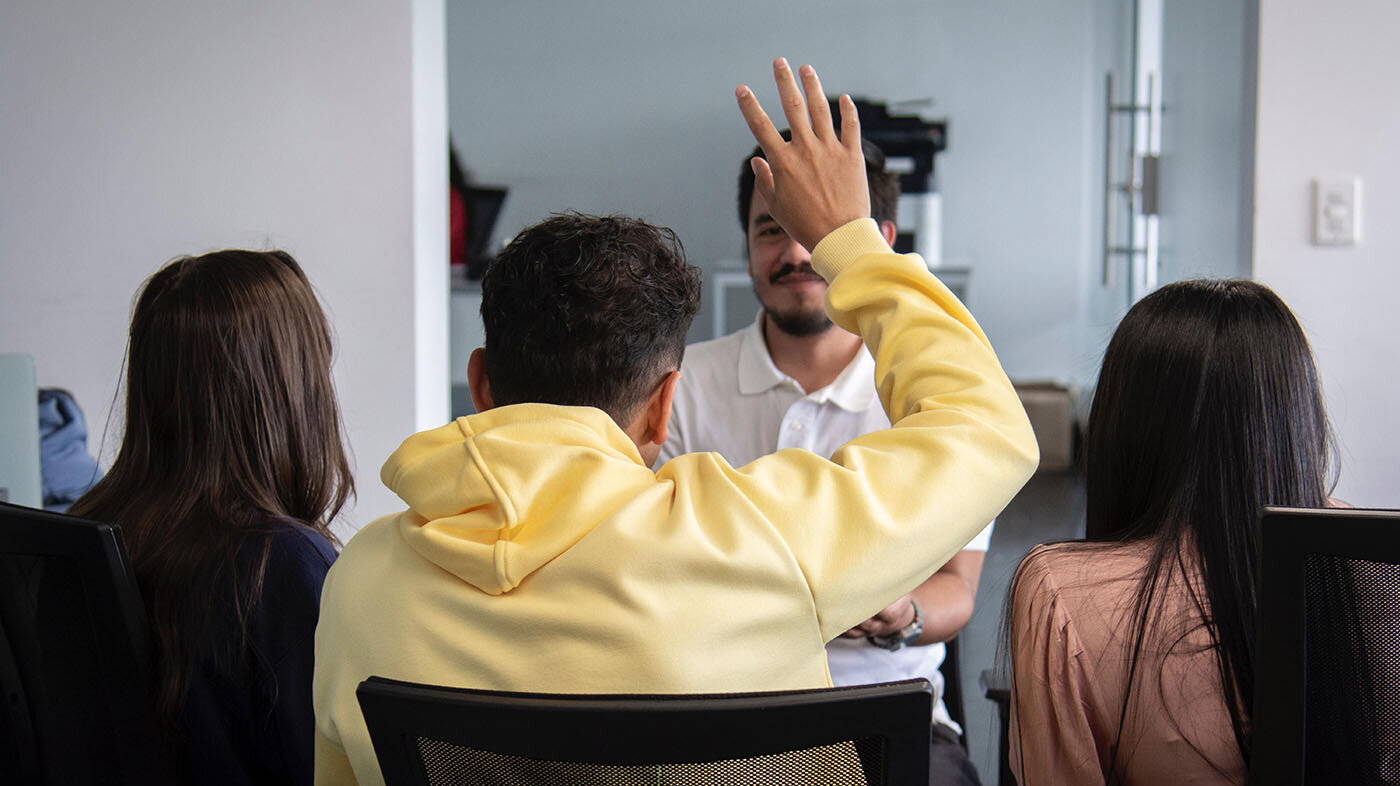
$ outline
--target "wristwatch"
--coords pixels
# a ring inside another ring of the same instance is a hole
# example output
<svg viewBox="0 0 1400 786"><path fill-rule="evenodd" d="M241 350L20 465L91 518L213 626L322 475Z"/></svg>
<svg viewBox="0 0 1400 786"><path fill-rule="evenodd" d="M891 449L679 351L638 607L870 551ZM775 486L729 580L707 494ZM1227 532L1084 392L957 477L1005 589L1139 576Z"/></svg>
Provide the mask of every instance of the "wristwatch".
<svg viewBox="0 0 1400 786"><path fill-rule="evenodd" d="M899 631L891 635L882 637L870 636L866 640L872 645L891 651L895 651L907 645L911 645L923 634L923 623L921 611L916 601L911 598L910 601L914 614L912 621Z"/></svg>

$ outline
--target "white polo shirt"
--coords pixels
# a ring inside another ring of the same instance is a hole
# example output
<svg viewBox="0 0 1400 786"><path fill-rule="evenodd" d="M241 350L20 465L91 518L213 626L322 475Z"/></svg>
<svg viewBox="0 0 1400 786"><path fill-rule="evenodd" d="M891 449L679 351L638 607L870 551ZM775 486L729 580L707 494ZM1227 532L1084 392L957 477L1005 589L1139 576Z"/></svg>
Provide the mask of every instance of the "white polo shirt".
<svg viewBox="0 0 1400 786"><path fill-rule="evenodd" d="M811 393L804 393L799 383L775 367L762 336L762 312L752 325L730 335L687 347L666 441L656 465L687 452L718 452L735 468L782 449L799 448L829 457L844 443L867 433L891 427L874 387L874 363L868 351L861 351L830 385ZM939 668L947 652L941 643L889 651L871 645L863 639L837 639L826 645L832 680L838 686L925 677L933 684L936 699L934 718L960 732L949 717L941 698L943 685ZM993 527L990 523L964 549L987 551Z"/></svg>

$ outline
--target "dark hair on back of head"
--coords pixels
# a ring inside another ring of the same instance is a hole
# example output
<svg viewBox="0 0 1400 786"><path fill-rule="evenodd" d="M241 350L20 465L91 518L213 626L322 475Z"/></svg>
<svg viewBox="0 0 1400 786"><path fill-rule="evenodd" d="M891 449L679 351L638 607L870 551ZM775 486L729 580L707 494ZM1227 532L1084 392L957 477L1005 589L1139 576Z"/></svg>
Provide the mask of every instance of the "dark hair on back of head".
<svg viewBox="0 0 1400 786"><path fill-rule="evenodd" d="M1281 298L1265 285L1246 280L1188 280L1165 285L1134 305L1117 328L1106 351L1085 433L1086 541L1063 543L1056 548L1090 550L1119 542L1147 544L1149 558L1128 606L1129 627L1120 633L1133 643L1133 656L1124 664L1129 686L1121 704L1107 783L1123 782L1126 756L1143 719L1130 716L1136 691L1165 688L1160 674L1138 674L1149 638L1161 624L1161 594L1170 587L1185 586L1198 619L1210 635L1216 658L1216 671L1235 742L1247 763L1251 754L1249 735L1254 690L1260 512L1264 506L1324 507L1335 479L1335 447L1312 354L1301 326ZM1200 584L1182 578L1198 569ZM1004 645L1018 633L1005 627ZM1174 718L1158 718L1155 723L1182 722Z"/></svg>
<svg viewBox="0 0 1400 786"><path fill-rule="evenodd" d="M571 213L554 216L521 232L492 263L483 278L481 311L485 328L485 368L493 401L498 406L528 402L597 407L607 413L620 425L627 425L663 375L680 364L688 329L699 307L700 278L698 269L686 262L682 246L673 231L627 217Z"/></svg>
<svg viewBox="0 0 1400 786"><path fill-rule="evenodd" d="M862 138L861 143L865 161L871 213L871 217L881 223L895 221L899 194L899 185L897 177L886 170L886 156L878 147L868 140ZM756 146L743 160L739 177L738 208L739 223L744 232L748 232L748 221L755 185L755 177L750 163L753 158L764 158L762 147ZM780 133L785 140L791 141L791 130L785 129Z"/></svg>
<svg viewBox="0 0 1400 786"><path fill-rule="evenodd" d="M332 330L309 281L293 257L283 251L226 250L173 260L143 284L132 314L127 353L124 432L121 447L107 475L71 507L70 513L120 524L150 618L158 676L154 699L162 723L176 737L184 734L181 720L191 682L198 677L202 647L251 645L250 618L262 598L275 520L335 540L328 525L353 493L354 483L347 456L332 375ZM210 642L205 633L227 609L215 605L230 592L241 642ZM218 651L220 658L240 658L243 653ZM250 687L276 693L276 683Z"/></svg>
<svg viewBox="0 0 1400 786"><path fill-rule="evenodd" d="M1197 558L1205 595L1195 599L1216 647L1218 671L1235 738L1246 761L1249 757L1250 704L1254 695L1254 649L1260 513L1264 506L1323 507L1332 485L1334 448L1319 378L1304 331L1283 301L1268 287L1249 280L1195 280L1172 283L1150 294L1131 309L1115 333L1107 349L1085 434L1087 536L1092 541L1154 540L1154 553L1136 599L1138 637L1142 637L1154 582L1165 575L1180 543Z"/></svg>

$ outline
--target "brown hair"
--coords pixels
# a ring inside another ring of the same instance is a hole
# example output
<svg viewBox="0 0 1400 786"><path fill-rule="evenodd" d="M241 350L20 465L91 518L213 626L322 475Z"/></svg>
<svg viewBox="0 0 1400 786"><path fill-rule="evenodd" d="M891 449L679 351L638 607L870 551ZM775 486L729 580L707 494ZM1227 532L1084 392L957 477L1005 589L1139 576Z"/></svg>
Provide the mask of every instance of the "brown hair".
<svg viewBox="0 0 1400 786"><path fill-rule="evenodd" d="M120 450L107 476L73 506L72 513L121 525L152 623L157 661L157 710L173 731L184 704L209 605L221 589L231 586L235 611L246 644L248 615L259 599L270 550L271 521L282 520L335 540L327 525L353 492L353 480L342 441L340 417L331 376L331 337L328 323L306 276L288 253L228 250L171 261L144 284L133 311L127 354L125 428ZM239 550L252 548L251 570L236 570Z"/></svg>

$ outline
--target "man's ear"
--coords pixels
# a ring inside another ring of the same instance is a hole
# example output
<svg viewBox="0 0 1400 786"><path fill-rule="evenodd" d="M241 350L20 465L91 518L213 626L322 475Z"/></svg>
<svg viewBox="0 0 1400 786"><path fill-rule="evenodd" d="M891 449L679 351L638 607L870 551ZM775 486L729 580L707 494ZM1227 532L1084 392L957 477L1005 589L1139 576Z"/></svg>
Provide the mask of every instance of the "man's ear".
<svg viewBox="0 0 1400 786"><path fill-rule="evenodd" d="M673 370L667 374L657 386L647 401L645 407L646 427L643 439L653 444L662 445L668 437L668 428L676 386L681 376L680 370Z"/></svg>
<svg viewBox="0 0 1400 786"><path fill-rule="evenodd" d="M891 221L881 221L879 224L879 229L887 244L893 248L897 232L896 225Z"/></svg>
<svg viewBox="0 0 1400 786"><path fill-rule="evenodd" d="M494 405L490 390L489 380L485 370L485 356L483 348L477 348L470 354L467 371L470 394L477 412L482 412L492 409Z"/></svg>

